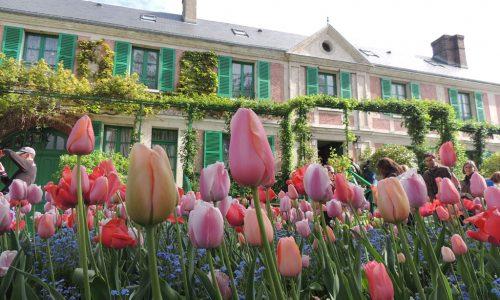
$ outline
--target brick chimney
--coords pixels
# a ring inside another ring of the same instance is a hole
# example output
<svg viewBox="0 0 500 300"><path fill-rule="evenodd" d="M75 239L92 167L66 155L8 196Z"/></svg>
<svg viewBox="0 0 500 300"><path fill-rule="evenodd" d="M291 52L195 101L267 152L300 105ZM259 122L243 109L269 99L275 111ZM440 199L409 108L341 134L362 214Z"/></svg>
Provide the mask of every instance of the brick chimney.
<svg viewBox="0 0 500 300"><path fill-rule="evenodd" d="M464 36L459 34L451 36L449 35L443 35L435 41L431 43L433 50L433 59L446 64L462 68L467 68L467 64L464 43Z"/></svg>
<svg viewBox="0 0 500 300"><path fill-rule="evenodd" d="M197 0L182 0L183 4L183 11L182 15L183 17L183 21L189 23L197 23L197 18L196 14L197 6Z"/></svg>

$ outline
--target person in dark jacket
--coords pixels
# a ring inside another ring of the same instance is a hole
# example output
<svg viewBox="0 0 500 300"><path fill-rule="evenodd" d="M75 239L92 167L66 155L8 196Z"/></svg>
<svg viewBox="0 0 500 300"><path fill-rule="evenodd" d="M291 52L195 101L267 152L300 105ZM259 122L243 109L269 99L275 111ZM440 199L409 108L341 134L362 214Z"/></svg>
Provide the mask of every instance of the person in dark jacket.
<svg viewBox="0 0 500 300"><path fill-rule="evenodd" d="M5 169L0 162L0 180L5 186L1 193L8 193L10 185L14 179L19 179L25 181L29 186L35 182L37 169L34 160L36 154L34 149L30 147L22 147L17 153L9 149L0 150L0 158L4 156L12 160L14 164L19 168L10 178Z"/></svg>
<svg viewBox="0 0 500 300"><path fill-rule="evenodd" d="M424 154L424 163L428 169L424 172L423 177L427 187L428 195L431 201L435 199L438 192L438 186L437 188L436 178L440 177L441 178L450 178L457 188L458 189L460 188L458 179L456 177L450 170L448 167L441 165L437 163L435 155L431 153Z"/></svg>
<svg viewBox="0 0 500 300"><path fill-rule="evenodd" d="M463 166L462 171L465 176L464 178L465 179L460 182L461 190L461 196L471 200L475 198L471 195L470 186L470 180L473 173L477 171L477 168L474 162L475 161L469 160Z"/></svg>
<svg viewBox="0 0 500 300"><path fill-rule="evenodd" d="M378 172L382 177L384 179L391 177L396 177L403 173L403 171L400 165L390 158L384 157L378 161L376 166Z"/></svg>

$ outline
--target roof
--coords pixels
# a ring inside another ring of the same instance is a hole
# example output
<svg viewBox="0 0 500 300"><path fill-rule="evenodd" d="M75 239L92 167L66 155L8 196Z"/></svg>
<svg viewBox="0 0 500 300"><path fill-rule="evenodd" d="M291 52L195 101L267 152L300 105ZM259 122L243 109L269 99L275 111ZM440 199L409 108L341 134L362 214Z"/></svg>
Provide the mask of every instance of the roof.
<svg viewBox="0 0 500 300"><path fill-rule="evenodd" d="M233 24L198 19L196 24L183 22L181 15L143 10L79 0L0 0L0 11L67 20L84 23L169 35L229 44L287 51L307 38L307 36ZM427 57L393 51L389 54L387 51L361 47L360 50L372 64L395 69L413 71L440 76L500 84L500 78L493 70L477 68L459 68L436 62ZM140 20L143 14L156 16L156 22ZM235 35L231 29L244 31L247 35Z"/></svg>

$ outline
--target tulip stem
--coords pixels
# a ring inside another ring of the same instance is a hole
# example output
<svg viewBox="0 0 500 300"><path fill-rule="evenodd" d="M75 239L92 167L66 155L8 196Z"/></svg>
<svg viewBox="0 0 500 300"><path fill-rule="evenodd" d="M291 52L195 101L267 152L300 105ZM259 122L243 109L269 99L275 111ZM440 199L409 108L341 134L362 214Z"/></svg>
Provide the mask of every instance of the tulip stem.
<svg viewBox="0 0 500 300"><path fill-rule="evenodd" d="M84 294L86 300L91 300L91 295L88 274L87 251L87 241L85 224L84 207L82 192L81 167L81 155L77 155L77 196L78 202L77 206L78 216L78 230L80 241L80 262L82 266L83 272L83 276Z"/></svg>
<svg viewBox="0 0 500 300"><path fill-rule="evenodd" d="M177 222L177 213L175 208L174 211L174 217L176 221L174 225L175 227L177 238L178 247L179 255L181 263L182 276L183 280L183 285L185 292L184 291L186 298L190 298L191 294L189 289L188 286L187 276L184 258L184 249L181 236L180 230L180 226L181 226L179 222Z"/></svg>
<svg viewBox="0 0 500 300"><path fill-rule="evenodd" d="M154 232L155 226L146 226L146 236L148 252L148 261L150 277L151 281L153 300L161 300L162 298L160 290L160 284L157 269L157 261L156 257L157 255L156 251L155 246Z"/></svg>
<svg viewBox="0 0 500 300"><path fill-rule="evenodd" d="M231 290L232 290L232 297L234 300L238 300L236 287L234 281L234 277L232 269L230 260L228 254L225 241L225 238L223 238L222 241L222 249L223 257L228 273L229 273Z"/></svg>
<svg viewBox="0 0 500 300"><path fill-rule="evenodd" d="M53 267L51 254L50 243L50 239L47 239L47 252L49 264L50 274L52 283L55 287L55 280Z"/></svg>
<svg viewBox="0 0 500 300"><path fill-rule="evenodd" d="M406 259L409 263L411 271L412 271L416 286L417 286L418 292L420 296L420 299L425 300L426 298L423 288L421 284L420 278L415 265L412 254L410 250L408 241L405 230L404 229L401 225L401 223L397 223L398 232L401 236L401 238L403 246L403 250L405 253Z"/></svg>
<svg viewBox="0 0 500 300"><path fill-rule="evenodd" d="M261 235L261 238L267 262L268 262L268 266L267 266L270 270L273 280L275 286L277 290L278 299L286 299L282 287L280 278L278 274L276 266L274 263L274 258L267 236L264 225L260 203L258 191L256 187L252 187L253 199L256 212L257 219Z"/></svg>
<svg viewBox="0 0 500 300"><path fill-rule="evenodd" d="M211 251L211 249L207 249L208 257L209 264L212 281L212 283L214 286L216 291L216 295L218 300L222 300L222 297L216 277L213 263L213 259ZM233 293L236 292L235 290Z"/></svg>

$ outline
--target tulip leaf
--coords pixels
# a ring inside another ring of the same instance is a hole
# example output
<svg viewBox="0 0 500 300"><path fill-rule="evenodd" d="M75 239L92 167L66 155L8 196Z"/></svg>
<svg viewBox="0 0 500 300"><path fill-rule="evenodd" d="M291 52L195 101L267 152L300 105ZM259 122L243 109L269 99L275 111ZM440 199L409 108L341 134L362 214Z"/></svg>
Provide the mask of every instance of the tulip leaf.
<svg viewBox="0 0 500 300"><path fill-rule="evenodd" d="M170 299L175 300L183 298L173 289L171 287L164 279L160 278L160 286L161 292L164 297L164 299Z"/></svg>
<svg viewBox="0 0 500 300"><path fill-rule="evenodd" d="M97 276L90 282L91 294L93 299L110 299L110 294L107 287L106 283L102 277L98 276Z"/></svg>
<svg viewBox="0 0 500 300"><path fill-rule="evenodd" d="M3 278L1 282L0 289L0 299L2 300L6 299L7 293L15 274L15 270L14 268L18 265L20 257L19 253L18 253L12 263L6 274Z"/></svg>
<svg viewBox="0 0 500 300"><path fill-rule="evenodd" d="M309 290L313 291L320 292L324 290L323 286L319 283L318 282L314 282L309 285Z"/></svg>
<svg viewBox="0 0 500 300"><path fill-rule="evenodd" d="M148 282L143 282L139 285L137 289L136 288L132 294L131 293L130 299L148 299L150 295L149 294L151 286L151 285L148 279Z"/></svg>
<svg viewBox="0 0 500 300"><path fill-rule="evenodd" d="M247 283L247 287L245 293L245 299L249 299L253 300L255 299L254 290L254 277L256 261L258 255L256 254L255 254L247 270L246 275L245 282ZM263 271L267 273L267 270Z"/></svg>
<svg viewBox="0 0 500 300"><path fill-rule="evenodd" d="M210 299L217 299L217 293L214 287L211 282L206 273L205 273L201 270L199 268L195 268L195 272L197 276L198 276L209 295L210 297Z"/></svg>
<svg viewBox="0 0 500 300"><path fill-rule="evenodd" d="M31 280L37 284L48 290L50 294L54 300L63 300L65 299L53 286L49 285L36 276L16 268L13 268L15 271L25 276L30 280ZM13 299L15 299L14 296Z"/></svg>
<svg viewBox="0 0 500 300"><path fill-rule="evenodd" d="M26 295L28 299L32 300L39 299L38 295L37 294L30 285L27 285L25 286L26 290Z"/></svg>

